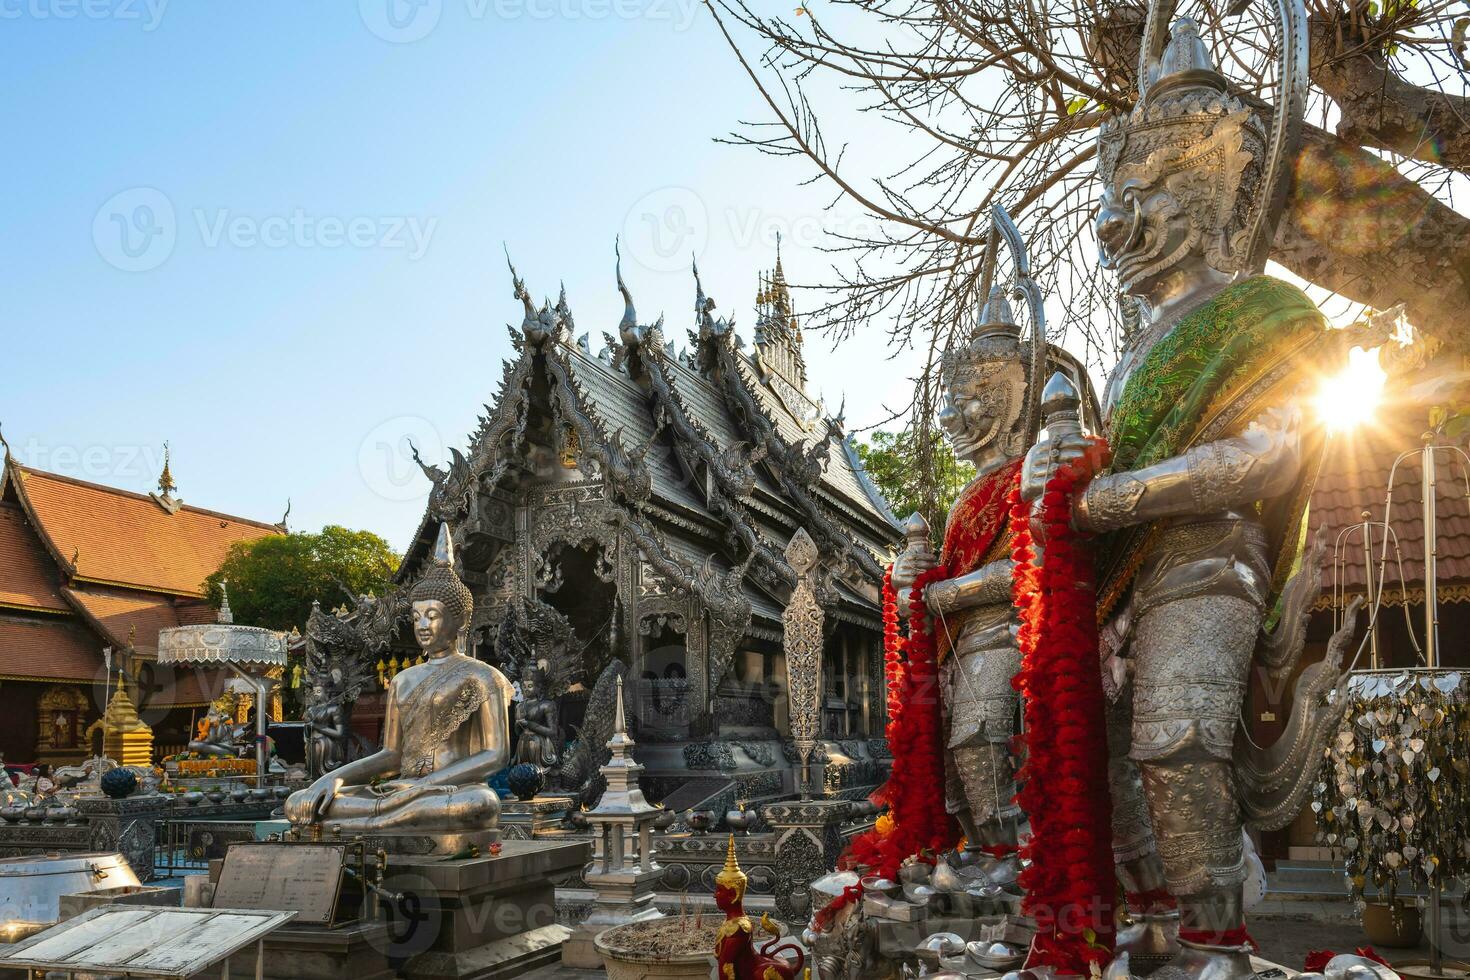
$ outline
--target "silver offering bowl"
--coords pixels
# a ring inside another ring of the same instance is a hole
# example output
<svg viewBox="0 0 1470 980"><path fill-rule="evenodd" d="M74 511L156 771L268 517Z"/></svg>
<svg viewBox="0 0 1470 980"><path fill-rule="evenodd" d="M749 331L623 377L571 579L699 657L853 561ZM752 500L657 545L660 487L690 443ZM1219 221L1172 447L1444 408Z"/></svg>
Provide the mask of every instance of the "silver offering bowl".
<svg viewBox="0 0 1470 980"><path fill-rule="evenodd" d="M733 833L746 834L754 822L755 814L750 811L736 809L725 812L724 820L727 827Z"/></svg>

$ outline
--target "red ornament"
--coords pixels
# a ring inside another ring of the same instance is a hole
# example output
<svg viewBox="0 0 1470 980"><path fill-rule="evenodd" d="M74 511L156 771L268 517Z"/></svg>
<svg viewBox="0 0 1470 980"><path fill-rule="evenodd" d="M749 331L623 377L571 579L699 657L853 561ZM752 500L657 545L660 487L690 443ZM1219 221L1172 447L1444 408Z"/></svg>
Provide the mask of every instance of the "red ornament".
<svg viewBox="0 0 1470 980"><path fill-rule="evenodd" d="M758 949L755 945L752 922L743 910L743 899L748 879L738 865L735 838L730 835L725 869L716 877L715 902L727 916L718 931L715 950L719 971L719 980L794 980L801 972L805 962L802 950L792 943L780 944L781 932L768 916L763 914L759 922L760 928L773 937ZM796 953L794 962L777 955L784 951Z"/></svg>

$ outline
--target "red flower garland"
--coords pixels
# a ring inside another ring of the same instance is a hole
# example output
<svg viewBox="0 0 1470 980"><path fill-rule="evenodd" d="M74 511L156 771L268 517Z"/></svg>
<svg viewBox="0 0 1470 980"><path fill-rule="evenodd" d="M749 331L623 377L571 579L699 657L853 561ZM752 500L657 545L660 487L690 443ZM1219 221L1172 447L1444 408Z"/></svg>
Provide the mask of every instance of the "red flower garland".
<svg viewBox="0 0 1470 980"><path fill-rule="evenodd" d="M1046 536L1044 563L1037 569L1029 521L1030 507L1012 493L1013 557L1015 561L1014 600L1019 613L1022 666L1014 683L1024 700L1026 762L1021 770L1019 800L1031 821L1032 835L1021 850L1030 863L1021 874L1024 911L1035 918L1039 927L1027 966L1048 966L1061 973L1088 975L1090 964L1106 965L1111 956L1117 886L1110 847L1111 805L1108 791L1104 699L1098 663L1095 583L1091 554L1070 524L1072 492L1086 479L1086 471L1065 466L1052 477L1040 501Z"/></svg>
<svg viewBox="0 0 1470 980"><path fill-rule="evenodd" d="M888 805L892 827L886 833L872 830L854 839L842 863L846 867L861 866L878 875L893 879L904 860L916 855L931 861L957 841L957 826L945 808L943 748L944 743L935 638L929 630L922 594L929 583L949 577L947 569L939 566L920 575L910 592L910 628L907 640L898 635L896 600L890 572L885 576L884 605L889 718L886 733L894 764L888 781L873 798Z"/></svg>
<svg viewBox="0 0 1470 980"><path fill-rule="evenodd" d="M913 856L931 863L959 842L958 824L945 808L944 735L938 668L938 643L922 597L926 585L969 572L980 563L1005 531L1010 491L1018 484L1021 460L1013 461L971 484L952 508L939 565L917 578L910 592L909 636L902 636L891 567L885 574L883 586L883 619L888 721L886 733L894 764L888 781L871 799L889 807L886 832L876 828L854 838L838 864L844 869L859 868L893 880L903 862ZM817 923L830 923L838 911L862 895L861 888L850 888L817 913Z"/></svg>

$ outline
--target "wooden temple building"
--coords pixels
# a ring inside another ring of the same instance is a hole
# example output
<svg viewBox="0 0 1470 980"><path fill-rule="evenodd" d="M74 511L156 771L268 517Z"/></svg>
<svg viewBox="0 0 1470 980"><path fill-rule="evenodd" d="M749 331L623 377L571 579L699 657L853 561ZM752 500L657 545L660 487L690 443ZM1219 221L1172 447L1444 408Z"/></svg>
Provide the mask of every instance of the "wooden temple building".
<svg viewBox="0 0 1470 980"><path fill-rule="evenodd" d="M476 595L472 642L483 659L493 659L498 629L517 606L551 609L570 630L549 682L569 737L581 727L597 681L616 659L628 672L628 719L655 799L682 786L678 805L689 806L722 782L744 801L775 797L794 790L782 616L797 579L783 552L799 527L811 534L820 555L817 586L825 616L820 715L824 793L855 794L880 782L886 765L880 592L883 570L902 539L897 520L865 473L841 424L808 392L802 333L779 259L762 282L751 348L728 321L715 318L695 272L695 318L686 340L658 322L642 324L619 273L625 311L615 334L605 332L596 354L564 299L537 307L511 270L524 318L511 332L516 355L463 452L454 451L446 469L420 462L434 484L424 517L403 561L399 579L412 580L430 552L441 520L452 526L463 576Z"/></svg>
<svg viewBox="0 0 1470 980"><path fill-rule="evenodd" d="M174 497L175 487L166 462L157 493L141 494L46 472L20 464L6 449L0 480L0 718L0 751L9 765L77 763L100 752L100 733L93 727L103 710L108 689L116 689L119 668L127 671L140 715L154 730L155 755L180 749L188 740L192 715L221 691L224 679L218 670L176 670L155 664L157 639L162 628L215 621L216 612L204 597L204 579L219 567L231 543L283 532L281 527L189 506ZM111 647L111 681L103 653Z"/></svg>

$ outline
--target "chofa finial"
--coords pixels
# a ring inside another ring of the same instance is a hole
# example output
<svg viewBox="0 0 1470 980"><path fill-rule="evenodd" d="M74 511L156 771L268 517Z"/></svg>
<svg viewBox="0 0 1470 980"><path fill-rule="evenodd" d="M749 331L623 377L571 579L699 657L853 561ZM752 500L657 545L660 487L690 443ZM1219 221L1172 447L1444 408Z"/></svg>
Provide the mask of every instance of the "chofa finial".
<svg viewBox="0 0 1470 980"><path fill-rule="evenodd" d="M170 447L169 442L165 440L163 466L158 481L158 491L162 497L169 498L176 489L177 485L172 476L170 466Z"/></svg>

